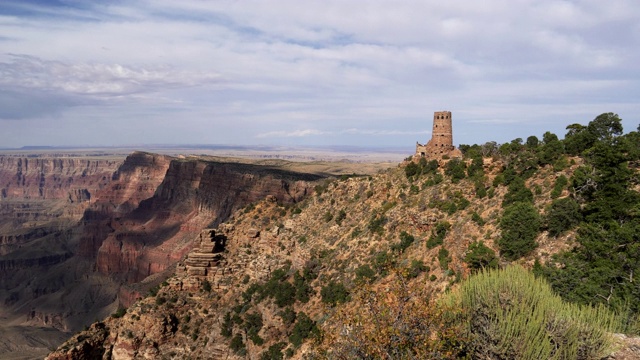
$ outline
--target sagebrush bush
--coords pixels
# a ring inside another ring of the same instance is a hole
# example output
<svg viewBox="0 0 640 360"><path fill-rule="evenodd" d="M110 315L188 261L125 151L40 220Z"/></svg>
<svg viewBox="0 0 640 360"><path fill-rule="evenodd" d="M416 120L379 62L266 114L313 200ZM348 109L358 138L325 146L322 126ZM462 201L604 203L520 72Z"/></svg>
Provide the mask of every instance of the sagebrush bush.
<svg viewBox="0 0 640 360"><path fill-rule="evenodd" d="M504 269L481 272L463 282L459 290L445 296L442 301L449 307L465 309L459 319L460 323L466 326L464 337L469 339L467 352L472 358L489 359L599 359L611 353L614 342L610 334L623 330L623 319L603 306L589 307L564 302L558 295L554 294L547 282L519 266L511 266Z"/></svg>

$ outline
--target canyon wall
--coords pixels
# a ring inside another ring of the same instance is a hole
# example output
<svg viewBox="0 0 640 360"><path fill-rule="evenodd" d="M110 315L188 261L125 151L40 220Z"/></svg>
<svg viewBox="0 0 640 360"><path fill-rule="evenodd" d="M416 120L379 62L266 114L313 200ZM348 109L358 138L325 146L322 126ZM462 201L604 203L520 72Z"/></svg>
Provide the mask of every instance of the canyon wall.
<svg viewBox="0 0 640 360"><path fill-rule="evenodd" d="M30 338L43 337L40 345L58 341L60 336L50 331L32 332L35 328L71 332L111 313L119 306L128 305L174 271L174 264L193 248L193 240L203 228L214 226L227 219L233 211L269 196L281 203L294 203L301 200L321 176L245 164L210 161L198 158L178 158L135 151L124 159L62 158L0 156L0 305L0 317L6 325L0 332L9 332L15 340L10 344L0 344L0 355L22 350ZM20 344L20 332L24 332L24 343Z"/></svg>

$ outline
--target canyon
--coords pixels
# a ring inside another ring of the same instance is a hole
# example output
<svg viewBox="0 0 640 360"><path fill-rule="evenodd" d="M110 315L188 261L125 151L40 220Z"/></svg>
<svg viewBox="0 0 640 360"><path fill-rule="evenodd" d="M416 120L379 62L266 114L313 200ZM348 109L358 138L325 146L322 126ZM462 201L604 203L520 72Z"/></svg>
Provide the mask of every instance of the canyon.
<svg viewBox="0 0 640 360"><path fill-rule="evenodd" d="M204 229L215 227L227 219L234 211L268 197L278 204L294 204L302 200L327 174L316 172L298 172L288 162L282 161L268 165L203 156L178 157L141 152L135 152L127 156L39 155L22 155L12 154L0 156L0 305L0 357L5 358L41 358L70 335L96 320L107 317L120 307L127 307L174 272L175 264L193 249L195 237Z"/></svg>

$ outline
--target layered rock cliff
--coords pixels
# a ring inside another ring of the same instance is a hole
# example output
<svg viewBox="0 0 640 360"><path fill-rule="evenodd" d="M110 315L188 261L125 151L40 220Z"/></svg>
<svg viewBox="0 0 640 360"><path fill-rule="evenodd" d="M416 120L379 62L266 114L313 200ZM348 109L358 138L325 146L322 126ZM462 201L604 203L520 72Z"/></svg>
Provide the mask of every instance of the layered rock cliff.
<svg viewBox="0 0 640 360"><path fill-rule="evenodd" d="M194 236L206 227L214 226L225 220L232 212L248 204L270 196L280 203L294 203L302 199L320 176L236 163L227 163L196 158L181 159L136 151L124 160L67 159L0 157L0 187L2 191L0 227L0 301L5 305L0 315L16 334L37 327L54 328L62 332L75 331L96 319L106 316L122 305L128 305L173 271L173 265L192 249ZM0 345L0 354L20 350L17 340L10 344ZM42 336L58 342L60 337L43 332L30 337Z"/></svg>

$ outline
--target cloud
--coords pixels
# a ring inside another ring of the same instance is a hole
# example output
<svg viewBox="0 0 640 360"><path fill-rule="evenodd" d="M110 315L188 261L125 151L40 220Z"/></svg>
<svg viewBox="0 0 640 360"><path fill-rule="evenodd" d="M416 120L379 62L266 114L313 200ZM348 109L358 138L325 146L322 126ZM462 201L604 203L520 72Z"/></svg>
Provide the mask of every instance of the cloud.
<svg viewBox="0 0 640 360"><path fill-rule="evenodd" d="M303 129L305 130L281 131L272 131L265 133L259 134L254 137L259 138L282 137L302 137L318 135L324 135L329 133L322 131L314 129Z"/></svg>
<svg viewBox="0 0 640 360"><path fill-rule="evenodd" d="M429 132L433 110L453 110L456 139L465 143L506 140L531 135L523 132L563 131L565 123L590 121L600 112L614 111L636 128L640 111L637 96L640 92L640 9L634 0L622 0L611 3L589 0L578 2L549 0L512 2L493 0L487 2L406 0L401 2L369 1L365 2L280 0L276 3L261 1L140 0L100 2L58 1L52 2L11 0L4 2L0 22L0 119L31 119L30 126L52 123L59 125L46 132L25 128L30 141L67 141L70 128L79 124L100 129L94 136L106 144L134 140L149 143L168 142L253 143L257 140L267 143L305 141L312 139L319 144L369 142L399 146ZM26 139L0 134L0 143L20 145Z"/></svg>
<svg viewBox="0 0 640 360"><path fill-rule="evenodd" d="M271 131L266 133L262 133L255 136L257 138L282 137L300 137L324 135L356 135L379 136L415 135L431 134L431 132L426 130L418 131L388 130L364 129L358 129L353 128L334 131L323 131L315 129L309 129L289 131Z"/></svg>
<svg viewBox="0 0 640 360"><path fill-rule="evenodd" d="M119 96L147 92L152 92L161 89L180 87L190 87L212 83L218 79L219 75L176 70L166 67L131 67L118 64L90 63L79 63L71 64L59 61L44 60L33 56L19 55L10 55L10 61L0 63L0 87L18 87L30 89L53 91L60 91L71 94L99 96Z"/></svg>
<svg viewBox="0 0 640 360"><path fill-rule="evenodd" d="M421 130L412 131L400 130L386 130L364 129L349 129L339 132L342 134L371 135L376 136L385 136L408 135L418 135L431 134L431 131Z"/></svg>

